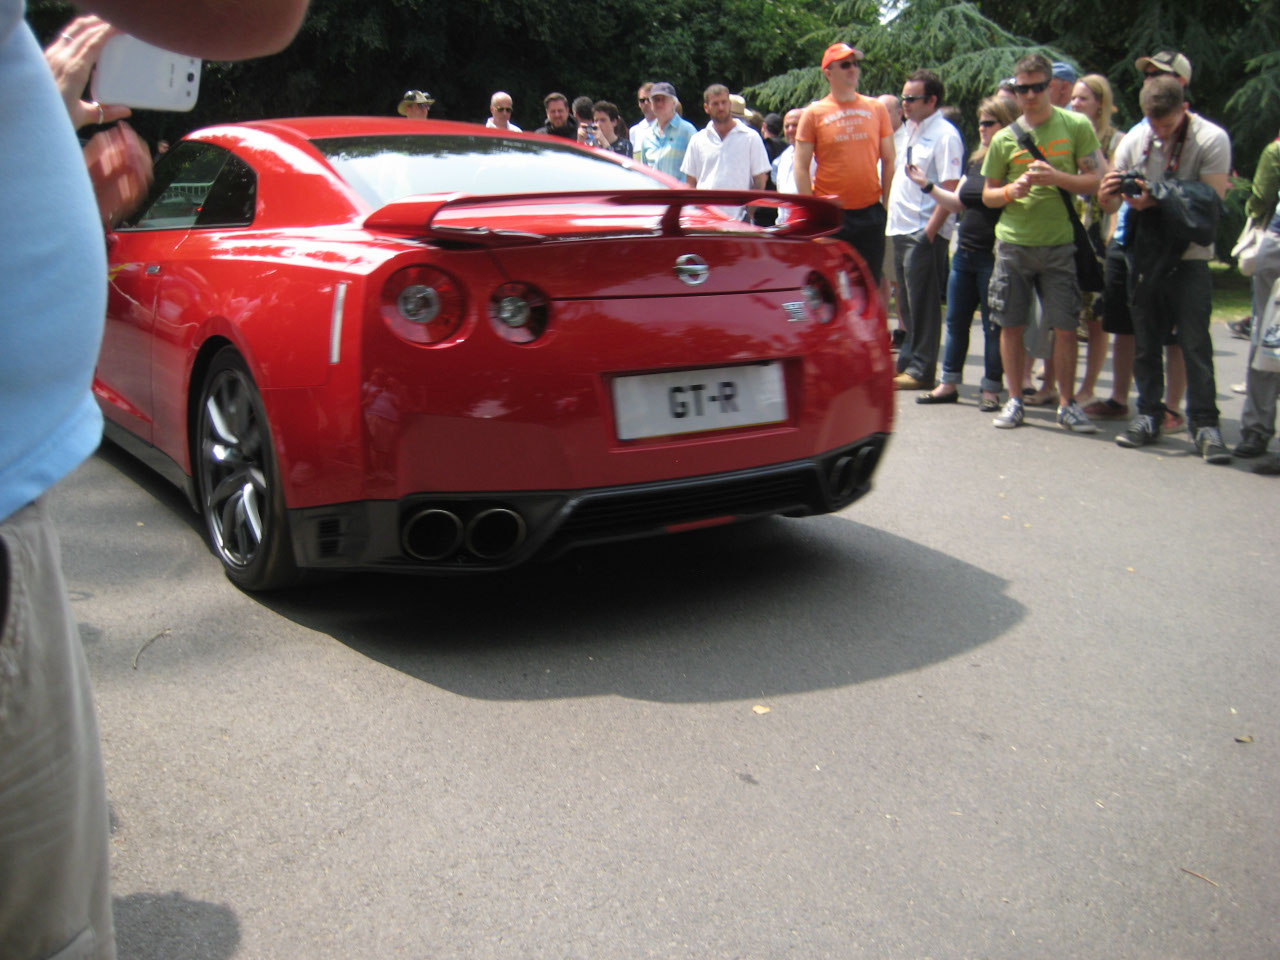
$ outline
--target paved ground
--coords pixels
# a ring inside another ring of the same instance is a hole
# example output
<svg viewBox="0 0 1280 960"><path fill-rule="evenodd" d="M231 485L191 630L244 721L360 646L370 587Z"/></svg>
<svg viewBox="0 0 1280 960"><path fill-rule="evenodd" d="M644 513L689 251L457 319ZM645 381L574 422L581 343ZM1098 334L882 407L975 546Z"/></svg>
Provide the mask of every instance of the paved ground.
<svg viewBox="0 0 1280 960"><path fill-rule="evenodd" d="M838 517L763 523L587 552L508 576L458 581L358 577L266 600L245 596L226 583L179 495L111 448L84 466L55 496L68 576L95 677L113 816L114 887L122 958L783 958L1274 958L1280 954L1280 705L1278 668L1280 481L1196 461L1185 436L1137 453L1113 445L1117 424L1097 438L1069 436L1038 411L1021 431L994 431L968 388L963 405L921 408L907 401L874 493ZM1236 440L1243 342L1218 340L1225 434Z"/></svg>

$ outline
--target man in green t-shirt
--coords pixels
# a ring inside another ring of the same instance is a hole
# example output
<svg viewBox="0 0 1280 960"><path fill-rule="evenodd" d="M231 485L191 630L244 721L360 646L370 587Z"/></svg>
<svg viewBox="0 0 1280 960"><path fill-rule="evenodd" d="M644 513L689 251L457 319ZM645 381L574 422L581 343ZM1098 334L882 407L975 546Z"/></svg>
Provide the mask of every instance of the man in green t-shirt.
<svg viewBox="0 0 1280 960"><path fill-rule="evenodd" d="M1015 92L1023 118L994 135L981 171L986 180L982 198L987 206L1004 210L996 229L995 264L989 286L990 315L1002 326L1001 353L1011 397L993 423L998 428L1018 427L1025 414L1020 394L1027 361L1022 335L1033 297L1039 292L1046 324L1055 331L1053 370L1059 393L1058 422L1072 432L1091 433L1098 431L1076 403L1074 392L1077 354L1075 335L1081 295L1076 278L1073 228L1059 188L1077 196L1097 193L1103 159L1089 118L1055 107L1047 94L1053 68L1043 55L1029 53L1015 65ZM1028 131L1044 160L1039 160L1019 145L1018 137Z"/></svg>

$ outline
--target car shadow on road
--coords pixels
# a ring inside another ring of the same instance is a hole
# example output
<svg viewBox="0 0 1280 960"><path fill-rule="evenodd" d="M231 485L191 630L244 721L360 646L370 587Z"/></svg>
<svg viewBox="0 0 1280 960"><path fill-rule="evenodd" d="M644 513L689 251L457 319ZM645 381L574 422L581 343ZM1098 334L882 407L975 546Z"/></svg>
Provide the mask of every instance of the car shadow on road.
<svg viewBox="0 0 1280 960"><path fill-rule="evenodd" d="M231 908L225 905L190 899L178 890L166 894L138 893L113 899L117 952L119 957L131 960L228 960L237 953L240 943L240 922Z"/></svg>
<svg viewBox="0 0 1280 960"><path fill-rule="evenodd" d="M726 700L844 686L908 671L960 655L996 638L1025 616L1025 608L1006 594L1007 580L928 547L838 516L796 520L776 519L658 539L577 550L556 561L494 576L442 579L365 575L260 598L267 607L398 671L466 697L509 700L615 695L664 702Z"/></svg>

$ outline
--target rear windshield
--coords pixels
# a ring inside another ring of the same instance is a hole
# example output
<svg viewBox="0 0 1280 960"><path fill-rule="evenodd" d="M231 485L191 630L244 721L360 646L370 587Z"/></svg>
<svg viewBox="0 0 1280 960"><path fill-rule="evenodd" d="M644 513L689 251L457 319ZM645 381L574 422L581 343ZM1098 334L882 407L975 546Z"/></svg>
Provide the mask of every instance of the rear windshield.
<svg viewBox="0 0 1280 960"><path fill-rule="evenodd" d="M473 195L489 195L552 191L661 189L664 185L649 175L577 148L518 137L413 134L324 138L311 141L343 179L375 208L411 195L458 192Z"/></svg>

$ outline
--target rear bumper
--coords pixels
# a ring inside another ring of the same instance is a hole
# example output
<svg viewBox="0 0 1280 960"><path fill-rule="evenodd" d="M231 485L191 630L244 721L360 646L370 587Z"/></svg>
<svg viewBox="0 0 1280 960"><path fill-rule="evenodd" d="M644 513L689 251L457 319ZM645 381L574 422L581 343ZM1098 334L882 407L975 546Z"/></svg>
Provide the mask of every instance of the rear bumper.
<svg viewBox="0 0 1280 960"><path fill-rule="evenodd" d="M808 459L731 472L658 482L574 491L415 494L398 500L371 500L291 510L288 515L297 562L304 568L436 574L508 569L533 560L549 559L578 546L660 535L779 514L801 516L828 513L844 508L870 490L872 476L889 437L878 432L858 442Z"/></svg>

